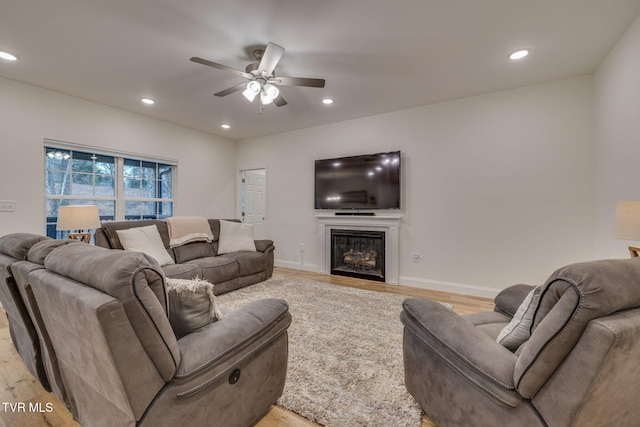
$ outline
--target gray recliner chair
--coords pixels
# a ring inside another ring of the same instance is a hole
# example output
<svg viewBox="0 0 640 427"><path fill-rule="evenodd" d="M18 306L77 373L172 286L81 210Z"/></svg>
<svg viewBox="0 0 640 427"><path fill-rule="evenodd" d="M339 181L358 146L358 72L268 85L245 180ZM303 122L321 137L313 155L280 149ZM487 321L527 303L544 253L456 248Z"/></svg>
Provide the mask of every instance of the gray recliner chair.
<svg viewBox="0 0 640 427"><path fill-rule="evenodd" d="M50 252L59 247L70 244L86 245L80 241L67 239L61 240L46 239L38 242L29 249L25 260L14 262L11 267L17 290L20 294L35 329L39 343L39 349L42 362L50 390L65 404L72 414L76 414L75 410L70 404L60 370L55 351L52 345L48 331L42 319L40 309L33 294L32 286L29 280L29 274L33 271L44 268L44 259Z"/></svg>
<svg viewBox="0 0 640 427"><path fill-rule="evenodd" d="M26 233L15 233L0 237L0 302L7 315L11 339L17 351L28 369L47 391L51 390L43 362L39 340L37 332L17 285L12 268L15 263L26 259L29 249L38 242L51 239L45 236Z"/></svg>
<svg viewBox="0 0 640 427"><path fill-rule="evenodd" d="M113 250L86 245L65 245L50 252L44 259L44 268L31 271L28 278L55 351L68 398L80 424L95 426L169 426L180 425L233 427L250 425L262 416L283 392L288 354L287 330L291 321L287 303L281 300L267 299L252 303L177 340L169 322L164 275L155 260L141 253Z"/></svg>
<svg viewBox="0 0 640 427"><path fill-rule="evenodd" d="M554 272L542 288L530 330L531 336L513 352L495 342L498 334L509 322L532 286L518 285L506 289L495 298L495 311L461 316L435 302L417 299L405 299L401 320L404 325L404 362L406 387L427 414L439 427L454 426L640 426L640 259L604 260L569 265Z"/></svg>

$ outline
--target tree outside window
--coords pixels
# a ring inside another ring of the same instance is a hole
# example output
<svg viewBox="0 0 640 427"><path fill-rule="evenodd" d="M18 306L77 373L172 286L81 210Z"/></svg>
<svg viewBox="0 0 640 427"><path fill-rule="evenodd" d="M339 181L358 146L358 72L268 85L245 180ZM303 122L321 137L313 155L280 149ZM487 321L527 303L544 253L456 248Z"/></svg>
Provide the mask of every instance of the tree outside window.
<svg viewBox="0 0 640 427"><path fill-rule="evenodd" d="M58 207L65 205L97 205L101 221L144 219L160 219L173 215L173 180L174 166L168 164L47 146L45 152L46 234L53 238L65 238L67 231L56 231Z"/></svg>

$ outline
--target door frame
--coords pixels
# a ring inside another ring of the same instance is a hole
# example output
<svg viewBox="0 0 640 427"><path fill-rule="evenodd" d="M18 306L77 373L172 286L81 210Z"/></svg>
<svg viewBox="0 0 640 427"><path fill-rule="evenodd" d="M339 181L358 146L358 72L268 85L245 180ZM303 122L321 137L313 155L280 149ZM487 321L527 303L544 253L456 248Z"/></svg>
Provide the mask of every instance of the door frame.
<svg viewBox="0 0 640 427"><path fill-rule="evenodd" d="M236 189L235 193L236 205L236 212L235 217L244 222L244 218L242 215L243 183L242 181L244 172L257 171L264 171L264 210L265 216L264 227L265 235L268 235L268 218L269 220L267 209L268 201L267 203L268 191L268 170L266 166L255 166L257 167L240 168L237 170L236 179Z"/></svg>

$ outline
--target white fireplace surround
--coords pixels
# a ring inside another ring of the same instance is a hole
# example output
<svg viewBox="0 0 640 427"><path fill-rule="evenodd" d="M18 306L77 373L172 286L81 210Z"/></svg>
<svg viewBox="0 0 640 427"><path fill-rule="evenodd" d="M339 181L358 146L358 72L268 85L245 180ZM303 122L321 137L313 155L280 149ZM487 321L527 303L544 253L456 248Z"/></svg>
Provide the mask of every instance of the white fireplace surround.
<svg viewBox="0 0 640 427"><path fill-rule="evenodd" d="M331 230L335 229L344 230L375 231L385 232L385 282L389 284L398 284L399 273L398 269L399 255L399 231L401 220L401 215L379 215L371 216L349 215L317 214L315 216L318 226L318 253L320 257L320 273L326 274L330 274L331 270Z"/></svg>

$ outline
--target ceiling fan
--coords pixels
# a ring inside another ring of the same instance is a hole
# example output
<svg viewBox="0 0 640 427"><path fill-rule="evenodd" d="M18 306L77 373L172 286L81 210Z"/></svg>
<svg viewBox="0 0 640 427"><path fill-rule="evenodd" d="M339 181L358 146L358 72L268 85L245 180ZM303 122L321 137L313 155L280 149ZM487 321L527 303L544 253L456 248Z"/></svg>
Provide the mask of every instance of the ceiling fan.
<svg viewBox="0 0 640 427"><path fill-rule="evenodd" d="M249 82L236 85L214 94L216 96L223 97L235 92L243 90L243 94L251 103L259 96L261 113L264 106L272 103L279 107L286 105L286 101L281 95L278 86L298 86L323 88L325 84L325 79L276 76L274 70L284 53L285 49L279 45L269 42L265 49L257 49L252 52L258 62L249 64L244 71L239 70L198 57L191 57L190 61L222 70L231 72L249 80Z"/></svg>

